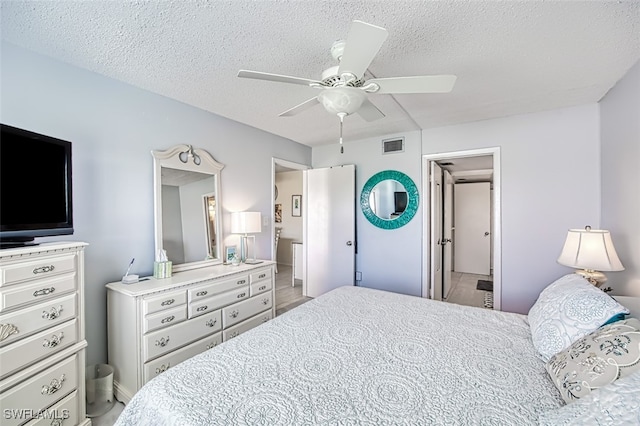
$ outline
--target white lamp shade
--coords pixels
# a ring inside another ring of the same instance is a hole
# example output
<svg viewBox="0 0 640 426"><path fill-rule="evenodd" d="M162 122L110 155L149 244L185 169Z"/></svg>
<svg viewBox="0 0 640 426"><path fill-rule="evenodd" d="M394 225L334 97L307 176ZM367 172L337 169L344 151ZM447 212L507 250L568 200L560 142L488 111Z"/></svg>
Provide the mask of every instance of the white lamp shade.
<svg viewBox="0 0 640 426"><path fill-rule="evenodd" d="M261 232L261 212L233 212L231 219L231 232L236 234L240 234L257 233Z"/></svg>
<svg viewBox="0 0 640 426"><path fill-rule="evenodd" d="M338 87L334 88L326 89L319 94L317 98L327 111L333 114L344 113L348 115L353 113L358 110L366 98L365 93L359 89L351 87Z"/></svg>
<svg viewBox="0 0 640 426"><path fill-rule="evenodd" d="M557 262L563 265L575 268L589 269L599 271L620 271L624 269L613 245L610 233L606 230L576 229L569 229L564 246Z"/></svg>

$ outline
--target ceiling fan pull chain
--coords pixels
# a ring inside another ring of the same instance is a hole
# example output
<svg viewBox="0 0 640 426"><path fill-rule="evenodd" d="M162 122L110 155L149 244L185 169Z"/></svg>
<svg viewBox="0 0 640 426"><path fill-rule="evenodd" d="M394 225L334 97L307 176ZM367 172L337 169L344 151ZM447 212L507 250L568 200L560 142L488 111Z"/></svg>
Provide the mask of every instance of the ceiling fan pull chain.
<svg viewBox="0 0 640 426"><path fill-rule="evenodd" d="M344 116L347 114L343 113L339 113L337 114L340 120L340 138L339 136L340 150L341 154L344 153L343 140L343 122Z"/></svg>

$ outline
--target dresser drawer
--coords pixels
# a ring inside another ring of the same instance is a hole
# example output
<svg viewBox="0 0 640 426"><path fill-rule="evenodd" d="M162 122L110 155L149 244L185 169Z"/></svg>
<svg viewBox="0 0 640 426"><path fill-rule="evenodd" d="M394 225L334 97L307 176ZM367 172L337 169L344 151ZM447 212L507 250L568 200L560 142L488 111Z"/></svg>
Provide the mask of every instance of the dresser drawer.
<svg viewBox="0 0 640 426"><path fill-rule="evenodd" d="M187 316L187 305L182 305L171 309L169 309L145 316L143 324L143 333L166 327L186 320Z"/></svg>
<svg viewBox="0 0 640 426"><path fill-rule="evenodd" d="M252 297L258 294L260 294L268 291L272 289L272 281L270 280L262 280L264 281L259 281L250 285L250 296Z"/></svg>
<svg viewBox="0 0 640 426"><path fill-rule="evenodd" d="M249 286L244 286L232 291L197 301L189 304L189 317L192 318L204 314L247 298L249 297Z"/></svg>
<svg viewBox="0 0 640 426"><path fill-rule="evenodd" d="M76 254L71 253L59 256L55 256L37 259L32 261L11 263L0 265L0 287L6 286L28 280L39 279L58 274L74 271L76 266Z"/></svg>
<svg viewBox="0 0 640 426"><path fill-rule="evenodd" d="M270 279L271 279L271 269L263 269L258 271L250 273L250 283L253 284L259 281Z"/></svg>
<svg viewBox="0 0 640 426"><path fill-rule="evenodd" d="M147 382L168 369L198 354L218 345L222 342L222 336L220 332L202 339L162 357L144 364L144 372L143 383Z"/></svg>
<svg viewBox="0 0 640 426"><path fill-rule="evenodd" d="M46 414L37 419L34 419L24 426L73 426L78 424L78 413L79 401L78 392L75 391L44 411Z"/></svg>
<svg viewBox="0 0 640 426"><path fill-rule="evenodd" d="M184 345L192 342L220 330L221 324L220 311L216 311L193 319L188 320L176 325L147 334L143 338L143 358L145 362L158 357L179 348Z"/></svg>
<svg viewBox="0 0 640 426"><path fill-rule="evenodd" d="M223 293L249 284L249 275L240 275L242 276L237 276L230 279L216 280L209 281L205 284L193 288L188 290L189 298L190 303L199 300L210 297L216 294Z"/></svg>
<svg viewBox="0 0 640 426"><path fill-rule="evenodd" d="M272 312L273 311L269 310L234 326L224 330L223 333L223 340L226 341L239 335L255 327L272 319Z"/></svg>
<svg viewBox="0 0 640 426"><path fill-rule="evenodd" d="M223 325L225 329L272 307L272 297L271 293L265 293L254 297L244 301L222 309Z"/></svg>
<svg viewBox="0 0 640 426"><path fill-rule="evenodd" d="M14 387L0 395L0 406L4 410L9 409L17 410L21 409L32 410L36 412L52 405L77 388L78 384L78 359L77 355L73 355ZM23 423L24 419L15 418L7 419L3 417L2 426L14 426Z"/></svg>
<svg viewBox="0 0 640 426"><path fill-rule="evenodd" d="M181 290L177 291L172 291L164 293L160 295L151 296L143 300L143 314L146 315L156 312L174 307L186 303L187 298L186 294L186 290Z"/></svg>
<svg viewBox="0 0 640 426"><path fill-rule="evenodd" d="M3 378L19 369L28 365L35 361L51 355L68 346L78 341L78 322L76 318L65 323L52 327L30 337L26 338L0 349L0 378Z"/></svg>
<svg viewBox="0 0 640 426"><path fill-rule="evenodd" d="M21 339L42 329L56 325L75 317L77 312L76 308L77 298L76 293L23 309L19 311L0 315L0 339L8 333L4 339L0 341L0 347ZM3 330L7 329L6 333Z"/></svg>
<svg viewBox="0 0 640 426"><path fill-rule="evenodd" d="M47 278L31 283L7 287L0 290L0 312L29 303L37 302L54 298L61 294L67 293L76 290L77 279L75 273L68 273L66 274Z"/></svg>

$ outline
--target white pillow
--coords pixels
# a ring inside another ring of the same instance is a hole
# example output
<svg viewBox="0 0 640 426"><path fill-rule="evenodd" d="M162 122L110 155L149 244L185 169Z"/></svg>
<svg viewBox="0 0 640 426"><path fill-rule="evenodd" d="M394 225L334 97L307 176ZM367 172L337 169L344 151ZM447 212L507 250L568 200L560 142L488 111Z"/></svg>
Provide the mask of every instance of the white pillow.
<svg viewBox="0 0 640 426"><path fill-rule="evenodd" d="M597 389L580 399L562 407L542 413L539 417L539 425L544 426L595 426L640 425L640 370L631 375L620 379L603 387Z"/></svg>
<svg viewBox="0 0 640 426"><path fill-rule="evenodd" d="M616 315L630 313L627 309L601 290L588 282L584 277L573 273L564 276L554 282L544 289L528 313L528 319L532 335L533 343L539 354L540 358L547 362L553 355L566 348L579 339L594 331Z"/></svg>

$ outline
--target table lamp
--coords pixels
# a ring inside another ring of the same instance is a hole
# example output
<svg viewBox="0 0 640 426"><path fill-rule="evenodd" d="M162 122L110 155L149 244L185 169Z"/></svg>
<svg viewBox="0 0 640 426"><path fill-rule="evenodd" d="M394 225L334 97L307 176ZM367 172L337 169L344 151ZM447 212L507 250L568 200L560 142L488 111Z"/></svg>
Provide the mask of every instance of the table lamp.
<svg viewBox="0 0 640 426"><path fill-rule="evenodd" d="M263 262L255 259L255 236L250 234L261 232L261 212L233 212L231 219L231 232L237 234L242 234L241 239L241 261L247 264L256 264ZM248 238L253 238L253 256L249 256L248 243Z"/></svg>
<svg viewBox="0 0 640 426"><path fill-rule="evenodd" d="M557 261L560 264L574 268L581 268L575 272L585 277L589 282L597 287L601 287L607 280L606 276L601 271L620 271L624 269L613 245L610 233L606 230L593 230L590 226L586 226L585 229L569 229L564 246L560 255ZM607 291L611 289L603 289Z"/></svg>

